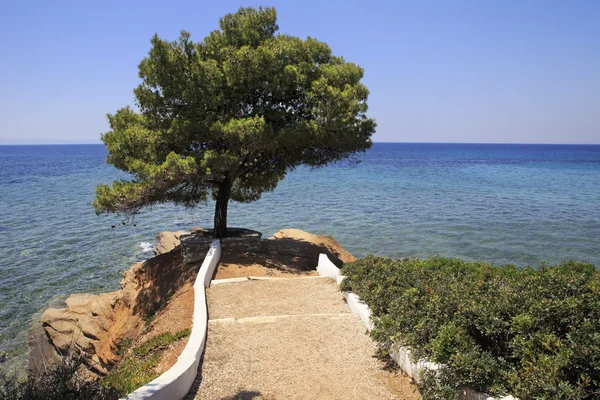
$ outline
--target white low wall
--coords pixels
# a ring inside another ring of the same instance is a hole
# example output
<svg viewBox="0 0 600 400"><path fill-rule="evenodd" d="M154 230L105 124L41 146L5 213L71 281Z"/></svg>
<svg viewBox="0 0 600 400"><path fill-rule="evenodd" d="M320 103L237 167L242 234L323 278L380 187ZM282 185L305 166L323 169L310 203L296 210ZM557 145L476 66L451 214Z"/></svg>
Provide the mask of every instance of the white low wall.
<svg viewBox="0 0 600 400"><path fill-rule="evenodd" d="M362 321L369 330L374 329L370 318L371 316L371 311L365 303L360 301L359 297L353 293L344 292L344 296L348 305L353 312L359 315ZM341 275L338 267L330 261L326 254L320 253L318 263L317 272L322 276L334 278L339 286L344 277Z"/></svg>
<svg viewBox="0 0 600 400"><path fill-rule="evenodd" d="M201 266L194 284L194 306L192 330L186 346L179 357L177 362L167 371L151 382L143 386L125 397L130 400L143 400L147 399L158 400L180 400L188 393L197 375L198 365L203 353L207 333L208 319L206 296L205 289L209 287L215 269L219 262L221 254L220 240L214 240Z"/></svg>
<svg viewBox="0 0 600 400"><path fill-rule="evenodd" d="M416 363L412 362L410 358L410 349L397 345L393 345L390 349L390 355L402 370L409 376L417 382L420 377L420 371L425 368L435 370L441 367L440 365L424 360L420 360ZM353 293L346 293L345 291L344 295L350 308L354 313L358 314L368 330L373 330L373 325L371 319L371 311L365 303L361 301L359 297ZM344 277L340 273L339 268L334 265L329 259L326 254L320 254L318 262L317 270L321 276L334 278L339 285ZM466 389L462 391L462 398L465 400L517 400L512 396L508 396L496 399L485 394L479 393L471 389Z"/></svg>

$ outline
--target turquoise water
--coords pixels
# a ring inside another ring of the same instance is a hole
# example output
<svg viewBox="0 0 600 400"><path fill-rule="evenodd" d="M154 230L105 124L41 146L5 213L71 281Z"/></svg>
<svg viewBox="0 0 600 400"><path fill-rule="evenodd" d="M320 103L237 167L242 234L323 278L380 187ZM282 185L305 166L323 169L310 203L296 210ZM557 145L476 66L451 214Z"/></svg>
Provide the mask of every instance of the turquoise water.
<svg viewBox="0 0 600 400"><path fill-rule="evenodd" d="M394 144L378 143L355 164L340 164L313 171L301 168L289 174L276 190L253 204L230 204L230 226L242 226L262 231L266 237L283 228L292 227L335 236L342 245L358 257L372 252L380 255L426 257L437 254L502 264L535 265L542 261L553 263L566 259L584 260L600 265L600 146L431 144ZM159 206L136 217L136 226L121 226L116 216L96 216L91 205L95 186L125 176L103 162L106 154L103 145L73 146L0 146L0 351L9 354L4 366L21 364L26 350L26 333L31 322L49 305L60 305L68 293L117 290L122 273L134 262L151 256L155 235L160 231L212 225L212 205L191 210L173 206Z"/></svg>

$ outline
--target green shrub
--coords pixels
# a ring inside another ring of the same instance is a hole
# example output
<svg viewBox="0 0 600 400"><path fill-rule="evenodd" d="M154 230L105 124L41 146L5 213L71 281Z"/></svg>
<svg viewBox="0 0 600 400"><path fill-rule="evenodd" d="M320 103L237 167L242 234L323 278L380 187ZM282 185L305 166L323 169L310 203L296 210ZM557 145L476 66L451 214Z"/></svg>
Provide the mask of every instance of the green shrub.
<svg viewBox="0 0 600 400"><path fill-rule="evenodd" d="M0 373L0 400L115 400L120 398L123 393L113 388L103 386L99 381L87 379L78 372L81 366L86 361L82 358L66 357L62 362L50 367L44 372L34 374L32 373L22 380L14 376L8 377Z"/></svg>
<svg viewBox="0 0 600 400"><path fill-rule="evenodd" d="M108 376L104 378L103 384L109 386L125 393L130 393L142 386L152 381L160 375L155 369L159 361L163 351L167 349L170 345L190 335L191 329L185 329L173 334L168 332L158 335L134 348L131 352L122 359L120 363L111 370ZM123 347L132 345L130 343L125 343ZM125 348L124 352L129 351Z"/></svg>
<svg viewBox="0 0 600 400"><path fill-rule="evenodd" d="M494 395L509 393L523 399L590 399L600 397L600 274L592 264L568 261L555 266L542 265L537 268L499 267L484 263L436 257L427 260L409 259L399 260L370 256L345 266L342 271L347 277L342 283L342 290L355 292L373 311L374 328L372 335L384 349L394 342L413 348L414 359L426 358L446 366L436 374L430 374L424 380L423 395L424 399L445 398L441 392L468 386Z"/></svg>

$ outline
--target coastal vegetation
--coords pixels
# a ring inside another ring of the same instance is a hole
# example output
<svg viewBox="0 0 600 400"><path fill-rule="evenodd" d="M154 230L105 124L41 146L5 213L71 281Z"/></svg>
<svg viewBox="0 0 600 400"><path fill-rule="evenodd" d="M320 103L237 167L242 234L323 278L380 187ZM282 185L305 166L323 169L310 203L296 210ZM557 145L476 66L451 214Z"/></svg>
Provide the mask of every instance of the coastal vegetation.
<svg viewBox="0 0 600 400"><path fill-rule="evenodd" d="M366 115L368 90L361 82L364 69L335 55L327 44L312 38L303 39L278 33L275 8L241 8L238 12L224 16L219 23L220 29L213 31L200 42L192 42L189 32L182 32L178 40L169 42L154 36L149 54L138 66L142 82L135 90L136 110L127 106L108 116L110 131L101 136L108 151L107 162L130 174L133 179L113 182L112 186L97 186L94 205L98 213L113 212L133 215L144 207L169 201L191 207L204 203L211 197L215 200L214 228L216 238L227 234L227 210L229 201L250 202L258 200L264 192L273 190L288 171L302 165L318 167L346 159L369 148L376 123Z"/></svg>
<svg viewBox="0 0 600 400"><path fill-rule="evenodd" d="M59 363L48 366L44 371L31 372L23 379L16 376L6 376L0 370L0 400L76 400L80 399L93 400L117 400L125 393L112 387L104 385L98 380L86 378L84 365L88 361L82 356L66 356Z"/></svg>
<svg viewBox="0 0 600 400"><path fill-rule="evenodd" d="M458 399L458 389L469 387L492 395L511 394L521 399L594 399L600 392L600 273L592 264L568 261L552 266L543 264L536 268L518 268L510 265L501 267L484 263L437 257L426 259L394 259L383 257L370 256L344 266L343 271L346 277L342 284L343 290L355 292L373 311L374 328L371 334L384 353L394 343L410 347L415 360L424 358L443 365L438 371L425 373L420 384L420 391L424 399Z"/></svg>
<svg viewBox="0 0 600 400"><path fill-rule="evenodd" d="M120 353L126 354L119 364L110 371L109 375L102 380L103 385L114 388L124 393L130 393L161 375L155 370L162 354L169 346L190 335L191 329L184 329L173 334L170 332L163 333L132 349L126 348L132 344L125 340L120 349Z"/></svg>

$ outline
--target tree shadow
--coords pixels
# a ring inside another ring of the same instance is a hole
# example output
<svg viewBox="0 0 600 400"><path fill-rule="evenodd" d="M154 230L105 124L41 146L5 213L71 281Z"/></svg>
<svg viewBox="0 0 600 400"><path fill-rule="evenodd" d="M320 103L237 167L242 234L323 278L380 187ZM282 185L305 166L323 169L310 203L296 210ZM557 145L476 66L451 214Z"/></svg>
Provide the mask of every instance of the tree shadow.
<svg viewBox="0 0 600 400"><path fill-rule="evenodd" d="M256 391L252 391L242 390L240 391L234 395L229 397L224 397L220 399L222 400L252 400L256 398L261 398L262 396L261 392Z"/></svg>
<svg viewBox="0 0 600 400"><path fill-rule="evenodd" d="M344 263L335 249L327 246L294 238L279 238L275 239L271 238L262 241L260 250L256 252L239 252L223 251L220 261L219 269L225 269L230 266L241 267L254 267L258 266L262 267L266 270L275 270L281 272L303 274L316 270L320 253L325 253L336 266L341 267Z"/></svg>
<svg viewBox="0 0 600 400"><path fill-rule="evenodd" d="M315 269L317 264L319 255L324 252L336 266L344 265L339 253L335 250L323 244L318 244L300 239L287 238L268 239L263 241L262 246L261 253L265 255L278 256L286 260L291 268L297 268L301 270Z"/></svg>

